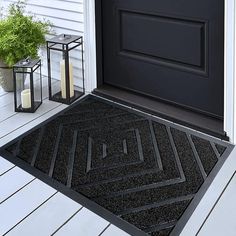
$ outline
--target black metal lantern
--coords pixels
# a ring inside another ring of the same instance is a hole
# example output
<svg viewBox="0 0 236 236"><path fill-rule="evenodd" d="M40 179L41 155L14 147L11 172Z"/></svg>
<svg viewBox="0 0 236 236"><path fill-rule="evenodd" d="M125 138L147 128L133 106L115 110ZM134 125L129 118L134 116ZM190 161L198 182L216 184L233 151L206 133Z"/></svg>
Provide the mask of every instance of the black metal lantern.
<svg viewBox="0 0 236 236"><path fill-rule="evenodd" d="M41 65L41 61L42 60L38 59L33 60L33 59L28 58L23 60L22 60L17 63L13 66L14 87L14 91L15 111L18 112L26 112L31 113L35 112L42 103L42 84Z"/></svg>
<svg viewBox="0 0 236 236"><path fill-rule="evenodd" d="M85 93L84 84L84 76L83 53L83 40L82 36L70 35L63 34L56 36L47 41L48 72L49 98L51 100L67 104L70 104L80 97ZM77 50L79 46L81 50ZM80 56L80 64L78 59Z"/></svg>

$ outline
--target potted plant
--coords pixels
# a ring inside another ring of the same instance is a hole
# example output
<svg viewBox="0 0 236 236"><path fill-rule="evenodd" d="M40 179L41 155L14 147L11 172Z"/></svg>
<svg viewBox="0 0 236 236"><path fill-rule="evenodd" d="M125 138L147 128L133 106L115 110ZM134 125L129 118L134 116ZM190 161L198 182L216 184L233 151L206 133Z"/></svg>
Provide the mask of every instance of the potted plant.
<svg viewBox="0 0 236 236"><path fill-rule="evenodd" d="M12 66L18 61L27 57L36 58L38 57L38 50L41 46L45 45L45 35L49 33L50 29L50 24L48 21L44 21L36 19L34 15L26 14L25 8L27 4L23 1L19 0L18 2L10 4L9 6L7 15L0 18L0 84L5 91L13 91L13 79Z"/></svg>

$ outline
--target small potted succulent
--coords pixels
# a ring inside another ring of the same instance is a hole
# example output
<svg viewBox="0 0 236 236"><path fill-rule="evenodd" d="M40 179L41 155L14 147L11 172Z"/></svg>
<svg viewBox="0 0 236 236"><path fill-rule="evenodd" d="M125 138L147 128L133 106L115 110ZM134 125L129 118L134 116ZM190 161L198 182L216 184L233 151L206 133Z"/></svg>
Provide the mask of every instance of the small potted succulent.
<svg viewBox="0 0 236 236"><path fill-rule="evenodd" d="M19 0L18 2L10 4L8 8L8 12L6 16L0 15L0 84L4 90L9 92L13 90L13 79L12 66L17 62L22 59L29 57L34 58L38 58L38 51L41 46L45 45L45 36L50 32L51 26L50 22L37 19L35 16L30 14L25 11L26 3L27 2Z"/></svg>

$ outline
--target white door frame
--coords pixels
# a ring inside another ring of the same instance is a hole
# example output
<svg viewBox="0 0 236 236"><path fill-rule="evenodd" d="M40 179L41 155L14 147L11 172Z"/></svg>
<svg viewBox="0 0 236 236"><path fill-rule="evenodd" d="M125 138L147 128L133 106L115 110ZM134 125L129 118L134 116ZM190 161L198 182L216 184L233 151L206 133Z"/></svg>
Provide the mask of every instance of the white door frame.
<svg viewBox="0 0 236 236"><path fill-rule="evenodd" d="M229 137L231 142L236 143L236 102L235 98L236 92L236 85L235 81L236 77L236 11L236 0L225 0L225 76L224 74L225 82L224 89L225 93L224 100L224 130ZM97 87L96 59L96 38L95 15L95 0L84 0L84 24L85 46L85 76L86 80L85 83L86 91L90 92Z"/></svg>
<svg viewBox="0 0 236 236"><path fill-rule="evenodd" d="M85 65L85 88L86 92L92 92L96 87L97 89L97 79L96 48L96 34L95 13L95 0L85 0L83 1L84 7L84 35Z"/></svg>
<svg viewBox="0 0 236 236"><path fill-rule="evenodd" d="M236 8L236 0L225 0L225 76L224 95L225 93L224 100L224 130L229 137L231 142L236 143L236 96L235 98L236 92L236 85L235 81L236 77L236 12L235 14Z"/></svg>

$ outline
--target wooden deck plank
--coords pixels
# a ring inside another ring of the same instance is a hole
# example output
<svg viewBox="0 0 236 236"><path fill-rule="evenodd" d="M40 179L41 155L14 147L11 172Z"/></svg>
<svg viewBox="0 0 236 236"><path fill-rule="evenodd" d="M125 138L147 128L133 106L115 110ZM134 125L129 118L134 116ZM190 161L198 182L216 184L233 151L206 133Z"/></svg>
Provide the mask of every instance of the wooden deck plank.
<svg viewBox="0 0 236 236"><path fill-rule="evenodd" d="M7 119L8 119L15 115L20 114L14 111L14 101L12 100L8 105L1 107L0 119L0 123L1 123ZM47 97L47 94L43 94L43 99L44 101Z"/></svg>
<svg viewBox="0 0 236 236"><path fill-rule="evenodd" d="M1 122L5 121L5 120L10 118L15 115L20 114L14 111L14 102L13 97L7 105L4 105L4 101L1 101L1 96L0 99L0 104L2 104L5 106L1 107L0 120L0 124L1 126ZM43 82L42 92L43 104L48 98L48 88L47 84L48 84L46 79L44 79ZM56 80L52 81L52 86L54 86L59 87L60 85L59 81L54 81Z"/></svg>
<svg viewBox="0 0 236 236"><path fill-rule="evenodd" d="M85 236L89 236L93 235L95 236L100 234L109 224L110 223L97 215L85 208L84 208L76 214L73 218L57 231L54 235L59 236L63 236L67 235L74 236L82 235Z"/></svg>
<svg viewBox="0 0 236 236"><path fill-rule="evenodd" d="M32 182L16 194L0 205L0 217L1 221L0 226L0 235L4 235L6 233L15 226L49 198L56 193L56 190L50 187L39 180L35 180Z"/></svg>
<svg viewBox="0 0 236 236"><path fill-rule="evenodd" d="M236 169L236 148L234 148L230 155L227 159L222 167L207 190L200 202L191 216L180 235L182 236L191 235L196 235L198 231L216 202L219 197L232 176ZM224 218L223 214L221 218Z"/></svg>
<svg viewBox="0 0 236 236"><path fill-rule="evenodd" d="M0 176L4 174L5 172L14 167L14 165L8 161L1 157L0 158Z"/></svg>
<svg viewBox="0 0 236 236"><path fill-rule="evenodd" d="M0 147L6 144L15 138L26 132L32 128L43 122L48 119L52 116L58 113L67 107L67 105L55 103L56 104L57 104L56 106L52 106L52 108L50 111L49 109L43 113L40 112L40 109L38 113L38 117L34 119L29 119L29 122L24 122L24 123L20 128L20 126L16 129L5 135L4 137L0 138ZM23 117L22 120L24 120ZM1 124L0 126L1 128ZM27 120L27 117L26 118Z"/></svg>
<svg viewBox="0 0 236 236"><path fill-rule="evenodd" d="M62 104L51 101L45 101L39 108L35 113L16 113L18 114L4 121L0 124L0 138L1 138L17 129L22 126L38 118L44 114L52 110L61 105Z"/></svg>
<svg viewBox="0 0 236 236"><path fill-rule="evenodd" d="M0 204L5 200L8 198L23 187L24 186L34 179L34 177L26 172L17 167L15 167L9 171L5 174L0 177Z"/></svg>
<svg viewBox="0 0 236 236"><path fill-rule="evenodd" d="M236 216L236 206L235 202L236 196L236 175L234 175L228 186L221 197L210 215L203 226L198 235L201 236L211 235L218 236L226 235L229 236L235 236L236 234L236 226L235 222Z"/></svg>
<svg viewBox="0 0 236 236"><path fill-rule="evenodd" d="M2 96L6 94L7 92L6 93L0 85L0 96Z"/></svg>
<svg viewBox="0 0 236 236"><path fill-rule="evenodd" d="M103 236L130 236L130 235L117 227L113 225L111 225L100 235Z"/></svg>
<svg viewBox="0 0 236 236"><path fill-rule="evenodd" d="M50 235L65 222L82 207L82 206L60 193L58 193L55 195L44 204L40 207L28 217L19 224L12 230L6 235L10 236L29 235L34 235L41 236Z"/></svg>
<svg viewBox="0 0 236 236"><path fill-rule="evenodd" d="M11 105L2 107L0 109L1 109L0 118L0 123L14 115L18 113L15 113L14 110L14 106L12 103Z"/></svg>
<svg viewBox="0 0 236 236"><path fill-rule="evenodd" d="M7 106L11 106L12 103L13 105L12 101L14 100L14 96L13 92L9 92L11 93L7 93L1 96L0 99L0 108Z"/></svg>

